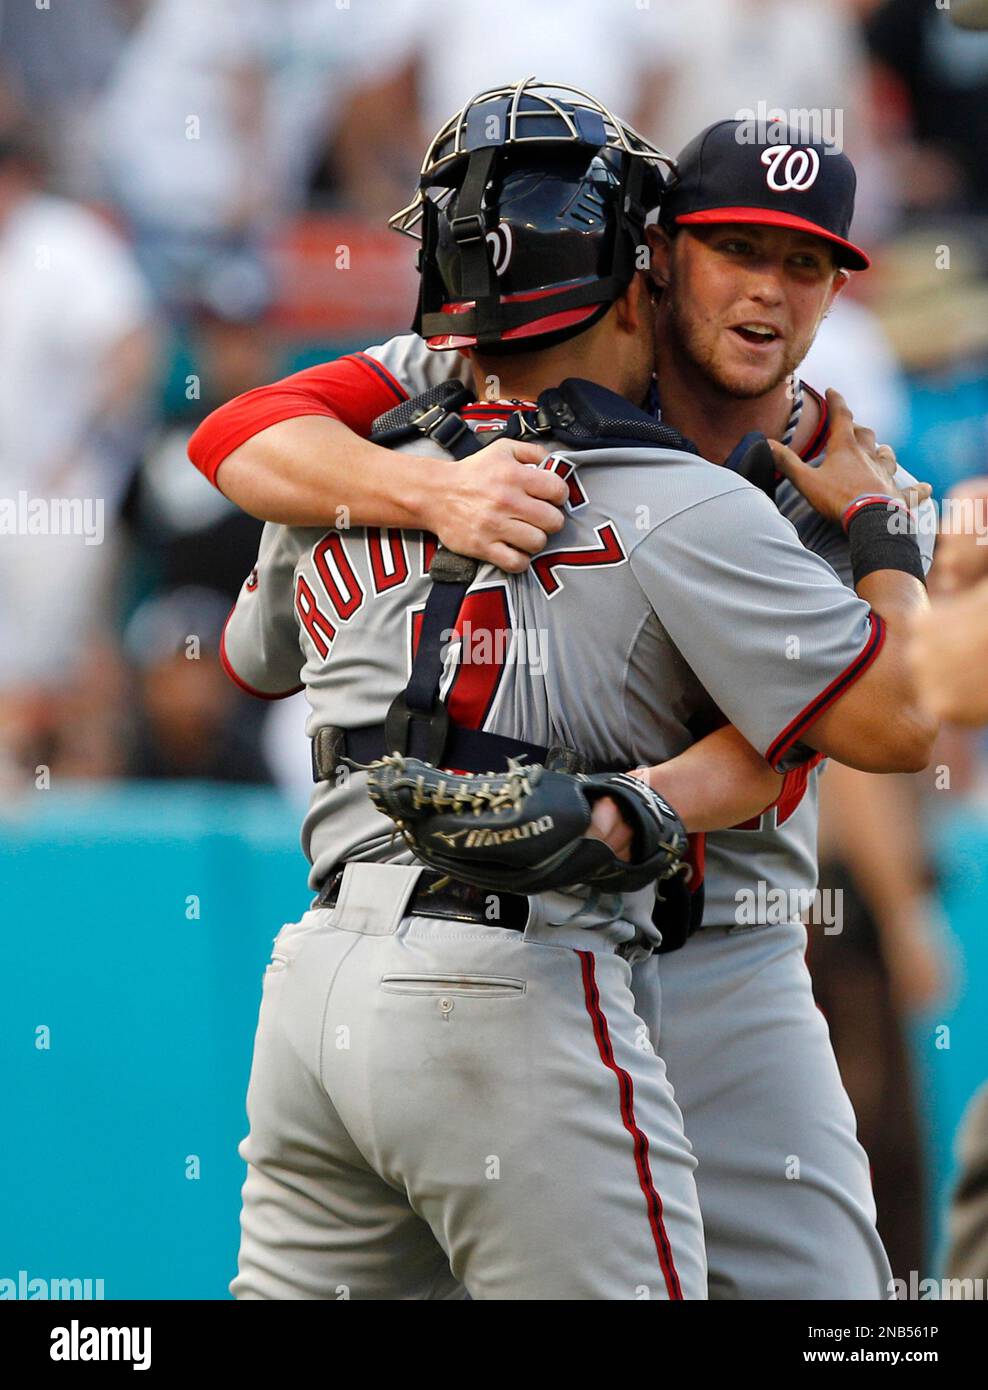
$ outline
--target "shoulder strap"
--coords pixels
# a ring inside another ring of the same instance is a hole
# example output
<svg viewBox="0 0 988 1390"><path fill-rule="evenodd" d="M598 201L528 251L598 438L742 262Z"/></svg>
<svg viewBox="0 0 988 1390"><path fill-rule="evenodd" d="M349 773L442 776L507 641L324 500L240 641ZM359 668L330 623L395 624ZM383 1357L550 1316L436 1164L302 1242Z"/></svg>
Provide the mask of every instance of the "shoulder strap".
<svg viewBox="0 0 988 1390"><path fill-rule="evenodd" d="M476 561L439 546L428 568L432 584L428 595L408 686L392 701L383 726L385 751L407 753L414 747L430 761L439 763L451 729L448 713L438 695L443 667L442 635L454 628L465 595L478 570ZM459 380L449 380L399 405L374 420L371 441L391 448L418 438L429 438L458 460L480 451L488 441L480 441L456 410L476 398Z"/></svg>
<svg viewBox="0 0 988 1390"><path fill-rule="evenodd" d="M387 411L374 420L370 440L384 447L393 448L421 437L431 438L455 457L463 457L480 447L469 428L456 412L463 406L474 401L473 392L458 380L452 379L435 386Z"/></svg>
<svg viewBox="0 0 988 1390"><path fill-rule="evenodd" d="M693 442L672 427L613 392L583 379L569 378L558 387L543 392L538 398L537 420L546 432L570 448L662 448L697 454L698 450Z"/></svg>

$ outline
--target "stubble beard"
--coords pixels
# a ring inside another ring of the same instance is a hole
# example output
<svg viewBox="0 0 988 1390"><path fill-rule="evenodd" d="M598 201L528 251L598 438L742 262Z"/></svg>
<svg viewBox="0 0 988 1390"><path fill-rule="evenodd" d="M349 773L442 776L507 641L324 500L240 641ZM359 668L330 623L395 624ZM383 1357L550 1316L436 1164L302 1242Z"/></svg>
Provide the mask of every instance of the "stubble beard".
<svg viewBox="0 0 988 1390"><path fill-rule="evenodd" d="M771 393L794 372L806 356L813 339L785 349L779 368L769 376L754 380L749 372L735 371L718 361L716 341L712 344L705 343L700 328L691 317L676 294L671 292L667 307L667 328L670 347L674 353L685 359L708 384L727 397L735 399L758 399Z"/></svg>

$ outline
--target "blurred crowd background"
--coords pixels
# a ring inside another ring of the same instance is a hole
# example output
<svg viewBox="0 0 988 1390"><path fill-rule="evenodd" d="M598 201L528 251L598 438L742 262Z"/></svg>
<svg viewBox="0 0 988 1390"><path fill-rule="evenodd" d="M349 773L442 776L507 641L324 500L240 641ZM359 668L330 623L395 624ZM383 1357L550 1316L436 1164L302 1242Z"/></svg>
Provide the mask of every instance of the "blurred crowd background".
<svg viewBox="0 0 988 1390"><path fill-rule="evenodd" d="M0 535L0 785L9 809L30 796L44 767L54 785L127 779L276 784L293 807L307 794L307 755L297 703L265 708L240 696L213 659L226 613L253 561L260 525L233 509L186 461L187 438L211 407L259 383L408 329L415 294L414 247L386 229L385 217L409 199L426 142L441 121L479 88L531 74L584 86L673 154L707 122L764 105L841 112L844 144L860 175L854 235L875 262L837 302L802 373L818 390L833 385L939 498L964 484L984 495L988 408L988 33L962 32L932 0L498 0L494 7L471 0L1 0L0 5L0 473L2 497L102 499L100 543L32 534ZM846 888L845 949L837 965L815 942L814 969L876 1173L883 1227L897 1270L929 1269L942 1233L930 1222L924 1111L909 1048L910 1026L959 989L955 950L938 896L941 869L936 826L943 802L983 815L988 793L981 735L949 729L935 763L950 773L904 784L895 836L900 858L870 882L853 865L856 823L868 823L868 789L830 768L824 881ZM988 548L971 542L965 563L988 571Z"/></svg>

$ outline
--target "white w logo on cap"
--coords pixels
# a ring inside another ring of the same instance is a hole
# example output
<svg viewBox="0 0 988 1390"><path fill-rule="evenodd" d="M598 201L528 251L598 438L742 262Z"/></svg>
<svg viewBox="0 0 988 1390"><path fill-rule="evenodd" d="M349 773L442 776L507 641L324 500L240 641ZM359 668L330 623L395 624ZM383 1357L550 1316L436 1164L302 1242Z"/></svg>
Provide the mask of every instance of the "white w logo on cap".
<svg viewBox="0 0 988 1390"><path fill-rule="evenodd" d="M820 153L813 147L782 144L764 150L761 155L761 163L769 169L765 180L772 191L804 191L812 186L819 172L820 164Z"/></svg>

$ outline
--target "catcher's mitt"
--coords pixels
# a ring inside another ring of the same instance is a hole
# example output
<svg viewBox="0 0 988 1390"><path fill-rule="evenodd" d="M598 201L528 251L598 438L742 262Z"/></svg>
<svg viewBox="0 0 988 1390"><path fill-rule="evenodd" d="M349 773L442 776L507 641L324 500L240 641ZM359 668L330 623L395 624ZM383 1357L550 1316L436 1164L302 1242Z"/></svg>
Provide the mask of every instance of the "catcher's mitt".
<svg viewBox="0 0 988 1390"><path fill-rule="evenodd" d="M416 857L451 877L485 889L530 893L582 884L613 892L631 891L665 879L682 867L688 837L676 812L647 785L626 774L573 775L510 761L508 772L462 775L443 771L416 759L392 755L370 765L367 790L379 810L392 818ZM585 837L595 799L611 796L634 832L630 863L620 860L602 840Z"/></svg>

